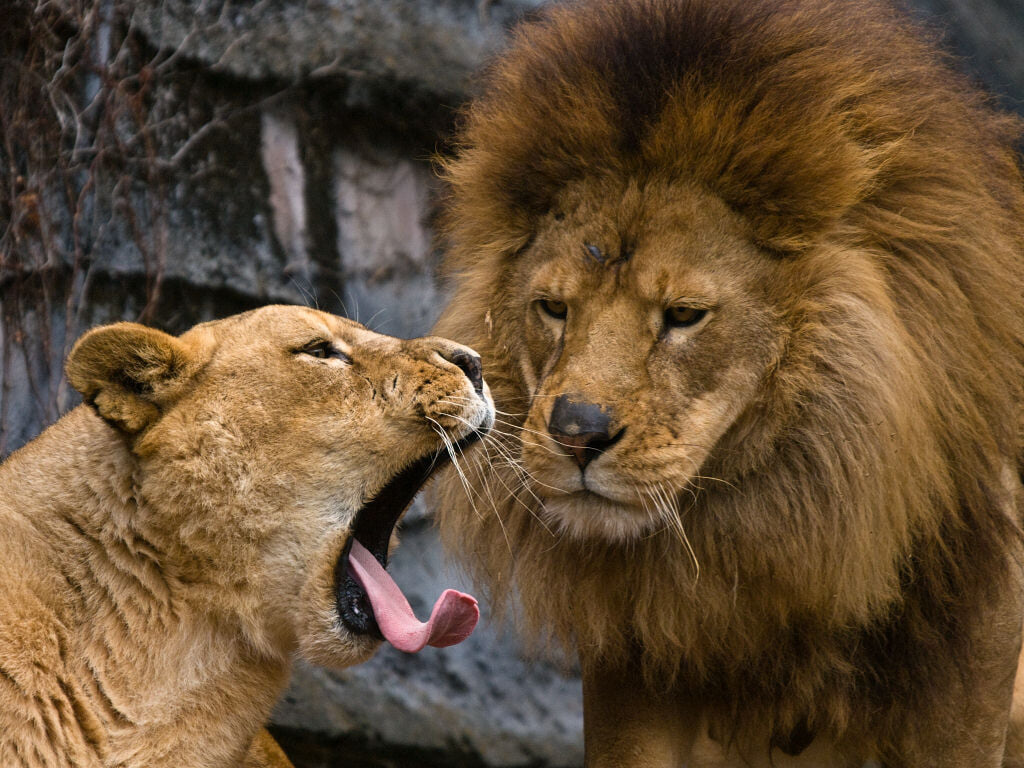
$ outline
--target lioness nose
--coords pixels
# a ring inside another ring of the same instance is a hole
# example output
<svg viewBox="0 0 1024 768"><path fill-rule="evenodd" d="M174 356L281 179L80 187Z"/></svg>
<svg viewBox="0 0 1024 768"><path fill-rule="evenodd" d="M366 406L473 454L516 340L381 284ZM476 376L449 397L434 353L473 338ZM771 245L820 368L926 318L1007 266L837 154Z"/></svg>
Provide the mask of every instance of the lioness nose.
<svg viewBox="0 0 1024 768"><path fill-rule="evenodd" d="M482 396L483 383L481 358L464 348L438 350L444 358L458 367L464 372L477 394Z"/></svg>
<svg viewBox="0 0 1024 768"><path fill-rule="evenodd" d="M573 400L565 395L560 395L555 401L548 423L548 431L560 445L567 447L581 468L585 469L591 460L611 446L621 437L623 430L614 435L610 435L611 423L611 415L608 409L589 402Z"/></svg>

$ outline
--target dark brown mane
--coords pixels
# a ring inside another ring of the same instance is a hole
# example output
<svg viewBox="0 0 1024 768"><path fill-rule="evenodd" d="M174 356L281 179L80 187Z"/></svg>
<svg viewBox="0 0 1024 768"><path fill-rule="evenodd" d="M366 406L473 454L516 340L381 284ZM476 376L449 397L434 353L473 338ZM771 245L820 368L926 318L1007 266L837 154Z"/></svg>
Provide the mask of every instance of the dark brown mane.
<svg viewBox="0 0 1024 768"><path fill-rule="evenodd" d="M793 328L790 346L758 402L724 436L701 473L729 482L702 488L688 517L693 547L703 566L699 580L681 543L667 533L625 546L553 538L530 514L527 495L498 504L497 515L472 509L454 480L441 488L442 529L500 599L519 589L525 628L612 658L639 644L656 675L679 675L705 694L725 722L745 712L792 730L813 704L840 731L880 696L911 695L958 675L949 639L1002 584L1019 521L1006 518L1006 472L1021 472L1024 438L1024 187L1015 150L1022 128L954 73L933 43L890 7L879 2L827 0L594 0L553 6L520 33L486 75L482 94L463 118L456 157L443 166L450 192L444 221L456 294L437 330L480 350L499 408L514 414L525 409L525 389L512 354L518 342L503 276L568 184L584 179L633 178L692 184L711 192L748 221L756 244L781 257L791 294L779 309Z"/></svg>
<svg viewBox="0 0 1024 768"><path fill-rule="evenodd" d="M563 185L584 175L634 173L672 174L707 184L727 202L755 219L765 242L783 247L799 246L859 203L896 191L902 175L926 170L952 177L966 166L1004 187L1012 176L1004 172L1019 128L1015 120L988 109L984 98L947 67L941 55L889 7L876 2L671 2L638 0L628 3L556 4L536 23L524 26L510 50L493 65L461 131L462 162L449 166L456 199L500 206L522 226L546 210ZM991 190L1004 204L1014 200L1015 190Z"/></svg>

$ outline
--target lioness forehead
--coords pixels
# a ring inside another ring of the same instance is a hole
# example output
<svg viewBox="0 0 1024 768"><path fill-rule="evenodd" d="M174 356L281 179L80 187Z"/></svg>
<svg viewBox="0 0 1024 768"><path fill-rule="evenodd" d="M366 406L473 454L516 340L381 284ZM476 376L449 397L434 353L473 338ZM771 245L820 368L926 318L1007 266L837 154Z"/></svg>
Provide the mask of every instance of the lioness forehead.
<svg viewBox="0 0 1024 768"><path fill-rule="evenodd" d="M308 341L311 334L319 333L327 337L338 337L358 341L377 335L355 321L312 308L290 305L269 305L228 317L199 324L183 335L183 340L202 335L218 341L239 336L267 337L299 343Z"/></svg>

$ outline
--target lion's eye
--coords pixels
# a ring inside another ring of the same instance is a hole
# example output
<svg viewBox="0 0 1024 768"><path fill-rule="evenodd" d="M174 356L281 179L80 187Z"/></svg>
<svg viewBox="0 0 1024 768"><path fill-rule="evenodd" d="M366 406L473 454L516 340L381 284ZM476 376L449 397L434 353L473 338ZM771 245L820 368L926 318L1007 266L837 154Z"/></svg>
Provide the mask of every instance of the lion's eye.
<svg viewBox="0 0 1024 768"><path fill-rule="evenodd" d="M550 316L557 319L566 319L568 308L566 303L562 301L551 299L541 299L538 303L543 311Z"/></svg>
<svg viewBox="0 0 1024 768"><path fill-rule="evenodd" d="M320 340L310 343L296 351L300 353L309 355L318 359L338 359L348 363L352 362L349 356L336 347L331 341Z"/></svg>
<svg viewBox="0 0 1024 768"><path fill-rule="evenodd" d="M666 326L672 328L678 328L694 326L702 320L707 314L707 310L683 305L670 307L665 311L664 320Z"/></svg>

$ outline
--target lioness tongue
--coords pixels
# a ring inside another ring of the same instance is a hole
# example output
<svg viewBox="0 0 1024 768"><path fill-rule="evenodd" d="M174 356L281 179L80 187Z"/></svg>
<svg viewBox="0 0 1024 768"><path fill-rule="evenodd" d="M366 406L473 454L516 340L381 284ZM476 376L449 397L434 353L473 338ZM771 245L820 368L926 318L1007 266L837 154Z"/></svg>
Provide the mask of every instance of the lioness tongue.
<svg viewBox="0 0 1024 768"><path fill-rule="evenodd" d="M400 588L372 554L354 538L350 547L349 562L353 575L365 591L370 601L377 624L385 638L397 649L410 653L419 652L424 646L445 647L459 643L468 637L475 627L479 618L479 609L476 599L469 595L450 589L446 590L435 603L429 619L426 623L418 621Z"/></svg>

